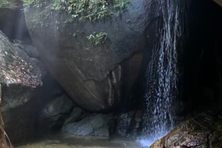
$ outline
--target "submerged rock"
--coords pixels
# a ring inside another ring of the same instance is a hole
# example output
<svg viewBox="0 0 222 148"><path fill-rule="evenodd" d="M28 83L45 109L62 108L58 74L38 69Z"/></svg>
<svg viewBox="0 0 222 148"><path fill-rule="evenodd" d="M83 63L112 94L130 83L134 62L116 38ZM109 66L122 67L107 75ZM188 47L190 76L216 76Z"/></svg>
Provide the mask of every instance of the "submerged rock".
<svg viewBox="0 0 222 148"><path fill-rule="evenodd" d="M209 113L203 113L182 123L164 137L156 142L150 147L153 148L220 148L222 144L222 129L221 131L222 123L222 118L221 114Z"/></svg>
<svg viewBox="0 0 222 148"><path fill-rule="evenodd" d="M148 16L148 12L158 11L153 9L151 1L141 0L129 0L129 3L117 14L111 15L104 18L92 21L86 19L75 18L75 15L71 15L64 10L62 4L55 8L47 9L49 7L53 5L53 1L34 7L41 3L37 1L25 9L26 21L34 44L38 47L40 54L51 73L58 81L77 104L86 109L93 111L108 110L118 106L124 102L127 102L124 107L131 102L132 96L136 91L132 91L133 87L138 79L138 75L141 69L141 66L143 55L139 53L144 47L146 37L145 32L150 29L148 27L157 16L155 15ZM123 84L127 90L121 90Z"/></svg>

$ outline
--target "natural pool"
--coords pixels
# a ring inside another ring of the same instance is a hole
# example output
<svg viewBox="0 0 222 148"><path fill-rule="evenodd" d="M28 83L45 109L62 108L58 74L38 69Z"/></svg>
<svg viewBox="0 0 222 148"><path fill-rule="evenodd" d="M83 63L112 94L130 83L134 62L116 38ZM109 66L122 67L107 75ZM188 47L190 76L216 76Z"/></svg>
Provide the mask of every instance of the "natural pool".
<svg viewBox="0 0 222 148"><path fill-rule="evenodd" d="M51 139L43 140L36 142L35 142L28 144L18 146L15 148L140 148L141 146L137 143L136 142L124 139L115 139L111 140L105 139L93 139L89 138L81 139L65 139L61 140L53 138Z"/></svg>

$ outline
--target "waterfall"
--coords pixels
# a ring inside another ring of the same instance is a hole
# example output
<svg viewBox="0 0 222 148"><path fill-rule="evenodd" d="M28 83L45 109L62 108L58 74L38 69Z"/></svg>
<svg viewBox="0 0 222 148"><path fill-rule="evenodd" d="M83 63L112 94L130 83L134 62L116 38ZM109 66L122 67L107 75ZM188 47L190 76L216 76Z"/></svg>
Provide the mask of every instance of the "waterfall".
<svg viewBox="0 0 222 148"><path fill-rule="evenodd" d="M141 142L144 142L148 145L166 134L174 125L174 113L172 105L175 100L177 96L178 71L177 64L178 63L177 44L178 39L181 35L181 28L179 18L179 8L178 1L170 0L160 0L160 10L162 14L163 18L163 25L159 31L160 36L159 41L156 45L152 50L152 58L148 65L147 72L147 82L145 98L145 112L143 124L143 132L146 140Z"/></svg>

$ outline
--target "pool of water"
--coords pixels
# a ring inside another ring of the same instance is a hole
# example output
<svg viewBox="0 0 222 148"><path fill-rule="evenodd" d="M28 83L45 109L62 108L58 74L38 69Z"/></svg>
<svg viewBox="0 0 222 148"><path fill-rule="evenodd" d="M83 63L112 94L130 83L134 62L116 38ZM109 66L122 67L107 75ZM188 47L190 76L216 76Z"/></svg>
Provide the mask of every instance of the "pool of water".
<svg viewBox="0 0 222 148"><path fill-rule="evenodd" d="M74 138L71 138L67 139L47 139L34 142L17 146L14 148L142 148L142 146L137 142L124 139L114 139L110 140L106 139L96 139L88 138L82 139Z"/></svg>

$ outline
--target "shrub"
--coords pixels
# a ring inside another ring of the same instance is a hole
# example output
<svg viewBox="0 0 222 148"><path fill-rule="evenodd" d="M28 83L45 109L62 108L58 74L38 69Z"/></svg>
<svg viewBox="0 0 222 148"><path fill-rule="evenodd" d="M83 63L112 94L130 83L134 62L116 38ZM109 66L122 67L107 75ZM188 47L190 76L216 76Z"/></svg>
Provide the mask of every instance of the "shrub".
<svg viewBox="0 0 222 148"><path fill-rule="evenodd" d="M94 32L94 33L89 35L88 37L87 35L87 39L94 45L97 46L105 43L107 39L107 33L103 32L99 32L99 33Z"/></svg>

